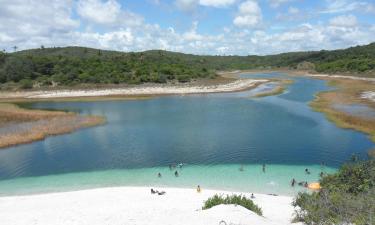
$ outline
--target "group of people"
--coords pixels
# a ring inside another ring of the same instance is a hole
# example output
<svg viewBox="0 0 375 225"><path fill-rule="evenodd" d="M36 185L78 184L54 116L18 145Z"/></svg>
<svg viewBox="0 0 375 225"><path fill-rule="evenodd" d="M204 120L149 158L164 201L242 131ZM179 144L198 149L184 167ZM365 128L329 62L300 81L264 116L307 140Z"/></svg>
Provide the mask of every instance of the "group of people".
<svg viewBox="0 0 375 225"><path fill-rule="evenodd" d="M294 187L297 183L300 186L302 186L307 188L308 187L308 183L307 181L303 181L296 183L298 182L294 179L296 178L292 178L291 182L291 186ZM311 173L307 167L305 170L305 174L310 175ZM324 172L320 172L319 176L322 177L324 176Z"/></svg>

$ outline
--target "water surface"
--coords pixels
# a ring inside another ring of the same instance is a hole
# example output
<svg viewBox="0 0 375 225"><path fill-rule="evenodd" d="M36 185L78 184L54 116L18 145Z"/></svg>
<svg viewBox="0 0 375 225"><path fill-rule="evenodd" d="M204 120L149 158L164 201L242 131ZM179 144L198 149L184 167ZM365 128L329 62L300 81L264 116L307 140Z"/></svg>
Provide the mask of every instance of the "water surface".
<svg viewBox="0 0 375 225"><path fill-rule="evenodd" d="M289 183L292 178L302 181L313 181L318 179L321 171L332 172L355 153L364 157L367 150L374 146L366 135L352 130L341 129L325 119L323 114L311 111L307 103L314 98L315 93L328 89L324 81L305 78L291 78L296 81L289 86L287 91L281 95L254 99L249 97L253 91L229 93L182 96L170 96L144 100L123 101L75 102L48 102L34 103L29 107L72 111L84 114L105 115L108 121L105 125L77 131L71 134L50 137L45 140L0 150L0 195L21 194L41 192L71 190L107 186L134 185L149 185L183 187L194 187L199 184L205 188L212 188L267 193L292 194L301 189L290 187ZM177 179L167 166L180 162L186 164L180 171L180 175ZM242 76L269 77L285 76L278 73L249 75ZM309 168L313 173L307 176L304 172L304 168ZM262 173L261 164L266 164L266 172ZM160 180L156 175L159 171L164 175ZM244 172L238 170L244 164Z"/></svg>

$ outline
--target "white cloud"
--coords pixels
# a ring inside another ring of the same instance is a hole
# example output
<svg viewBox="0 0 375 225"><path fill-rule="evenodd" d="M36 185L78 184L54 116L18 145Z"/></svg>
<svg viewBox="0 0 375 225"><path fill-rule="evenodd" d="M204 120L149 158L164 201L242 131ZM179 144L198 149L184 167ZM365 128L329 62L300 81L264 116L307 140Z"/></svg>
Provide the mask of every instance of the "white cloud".
<svg viewBox="0 0 375 225"><path fill-rule="evenodd" d="M227 7L227 6L231 5L237 1L235 0L200 0L199 3L199 4L204 6L221 7Z"/></svg>
<svg viewBox="0 0 375 225"><path fill-rule="evenodd" d="M276 8L280 6L282 4L294 1L295 0L269 0L270 6L274 8Z"/></svg>
<svg viewBox="0 0 375 225"><path fill-rule="evenodd" d="M197 6L199 2L199 0L176 0L175 3L175 4L177 7L179 9L183 11L193 11Z"/></svg>
<svg viewBox="0 0 375 225"><path fill-rule="evenodd" d="M229 55L238 54L242 55L255 54L271 54L283 52L342 48L360 44L366 44L374 40L375 34L375 25L362 23L354 14L336 16L328 20L317 23L306 23L292 27L278 23L267 29L259 29L259 24L263 24L262 17L262 12L257 2L253 1L245 1L239 5L237 14L233 22L239 29L234 26L226 26L214 33L205 33L198 31L198 21L192 22L191 28L182 31L171 27L164 28L156 24L148 24L138 15L129 11L123 6L116 6L116 1L96 1L108 7L108 11L112 10L113 17L103 18L97 18L89 11L81 12L82 18L73 17L76 8L82 1L76 3L68 0L30 0L30 4L24 4L24 0L0 0L2 4L0 8L0 49L5 48L9 51L12 46L17 45L19 49L34 48L43 45L47 47L56 46L66 46L75 45L106 49L125 51L142 51L152 49L160 49L199 54L224 54ZM290 6L287 11L294 20L306 12L301 8L299 12ZM129 19L129 15L134 15L136 23ZM95 15L103 15L107 12L99 12ZM271 29L278 26L280 29ZM201 4L196 0L196 4Z"/></svg>
<svg viewBox="0 0 375 225"><path fill-rule="evenodd" d="M103 2L100 0L80 0L78 3L77 10L78 14L83 18L96 23L103 24L110 24L116 22L116 21L118 17L121 12L121 5L117 2L113 0L108 0L110 1Z"/></svg>
<svg viewBox="0 0 375 225"><path fill-rule="evenodd" d="M343 16L338 16L331 19L329 22L330 25L336 27L356 27L358 24L357 18L355 16L351 15L341 15Z"/></svg>
<svg viewBox="0 0 375 225"><path fill-rule="evenodd" d="M262 13L261 9L258 4L258 3L252 0L248 0L240 4L239 8L237 9L239 10L238 15L234 18L233 22L235 26L242 27L254 27L260 24L262 20Z"/></svg>
<svg viewBox="0 0 375 225"><path fill-rule="evenodd" d="M121 26L125 25L130 26L136 26L141 24L143 19L142 17L134 13L122 10L120 4L115 0L101 1L103 0L79 0L77 6L77 13L84 19L92 23L110 26Z"/></svg>
<svg viewBox="0 0 375 225"><path fill-rule="evenodd" d="M320 12L323 13L342 13L354 11L359 11L367 13L375 13L375 4L366 1L336 0L326 0L327 4L326 8Z"/></svg>
<svg viewBox="0 0 375 225"><path fill-rule="evenodd" d="M298 8L294 7L289 7L288 9L288 13L291 14L298 14L300 12Z"/></svg>

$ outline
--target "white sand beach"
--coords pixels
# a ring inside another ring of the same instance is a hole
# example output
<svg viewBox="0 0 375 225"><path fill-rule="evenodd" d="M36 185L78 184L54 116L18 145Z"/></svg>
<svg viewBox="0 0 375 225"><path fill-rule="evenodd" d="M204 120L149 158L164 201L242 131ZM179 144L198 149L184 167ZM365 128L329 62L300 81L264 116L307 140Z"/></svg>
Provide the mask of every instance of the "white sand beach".
<svg viewBox="0 0 375 225"><path fill-rule="evenodd" d="M240 91L245 90L254 86L257 84L267 82L267 80L258 79L239 79L232 82L214 85L199 85L185 84L173 85L153 84L152 86L148 85L143 85L120 88L73 90L58 90L36 91L28 91L6 92L0 92L0 98L34 98L38 99L43 98L58 98L81 97L110 96L124 96L147 95L155 95L178 94L194 94L205 93L228 92Z"/></svg>
<svg viewBox="0 0 375 225"><path fill-rule="evenodd" d="M157 225L179 224L184 225L211 225L225 224L278 225L289 224L294 210L291 204L293 198L285 196L276 196L261 194L255 194L254 202L263 209L263 217L256 214L240 206L230 205L220 205L207 210L201 209L205 200L215 194L232 194L228 192L202 189L202 193L197 193L195 189L167 188L155 188L160 191L166 191L166 195L151 194L149 187L113 187L69 192L53 193L23 196L0 197L0 224L9 225L125 225L144 225L148 224ZM250 197L251 193L245 193L246 197Z"/></svg>

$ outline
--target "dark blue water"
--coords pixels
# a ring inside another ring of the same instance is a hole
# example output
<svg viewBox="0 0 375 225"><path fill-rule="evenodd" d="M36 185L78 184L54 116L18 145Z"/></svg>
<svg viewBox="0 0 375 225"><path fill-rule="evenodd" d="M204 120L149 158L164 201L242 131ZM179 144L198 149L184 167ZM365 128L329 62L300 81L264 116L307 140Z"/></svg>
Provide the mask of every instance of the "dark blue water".
<svg viewBox="0 0 375 225"><path fill-rule="evenodd" d="M237 93L163 97L145 100L123 101L75 102L45 102L32 104L31 108L44 108L74 111L84 114L104 115L109 122L102 126L80 130L71 134L50 137L45 140L0 150L0 179L6 179L79 172L158 167L166 167L171 163L182 162L191 165L269 164L311 166L323 163L330 167L337 167L356 153L365 156L367 150L375 145L363 134L352 130L341 129L325 119L323 114L311 111L308 105L315 93L328 89L324 81L305 78L290 78L296 81L288 87L287 92L281 95L254 99L248 97L248 92ZM262 74L261 77L277 77L281 74Z"/></svg>

